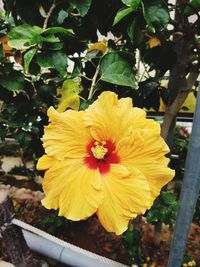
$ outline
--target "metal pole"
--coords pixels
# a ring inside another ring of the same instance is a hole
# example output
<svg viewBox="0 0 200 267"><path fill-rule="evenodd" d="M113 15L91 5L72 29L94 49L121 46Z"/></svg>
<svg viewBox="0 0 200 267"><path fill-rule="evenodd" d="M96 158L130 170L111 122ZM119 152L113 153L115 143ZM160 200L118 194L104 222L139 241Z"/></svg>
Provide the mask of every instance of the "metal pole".
<svg viewBox="0 0 200 267"><path fill-rule="evenodd" d="M199 84L198 93L195 113L194 116L193 126L187 154L185 169L184 177L182 187L180 198L178 214L174 233L173 238L171 245L170 254L168 263L168 267L181 267L187 241L189 231L195 209L196 204L200 188L200 82Z"/></svg>

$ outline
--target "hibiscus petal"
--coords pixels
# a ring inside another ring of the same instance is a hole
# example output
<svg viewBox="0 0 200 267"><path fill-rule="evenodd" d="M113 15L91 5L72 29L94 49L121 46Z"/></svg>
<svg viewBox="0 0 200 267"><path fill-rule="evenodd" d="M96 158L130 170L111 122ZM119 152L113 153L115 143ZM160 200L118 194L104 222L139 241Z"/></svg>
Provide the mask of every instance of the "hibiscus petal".
<svg viewBox="0 0 200 267"><path fill-rule="evenodd" d="M170 181L171 181L175 174L175 171L167 167L169 161L168 159L163 157L163 158L157 161L148 160L139 161L135 161L134 166L135 167L139 169L144 175L149 184L151 190L152 200L151 199L152 205L154 200L158 195L159 195L162 188L164 186Z"/></svg>
<svg viewBox="0 0 200 267"><path fill-rule="evenodd" d="M148 183L142 173L136 169L132 169L131 173L127 168L126 168L121 165L117 164L112 164L110 172L107 175L103 176L103 181L105 197L102 204L98 209L97 214L100 221L107 231L112 232L119 234L123 233L127 228L130 219L135 218L137 215L142 214L150 207L150 189Z"/></svg>
<svg viewBox="0 0 200 267"><path fill-rule="evenodd" d="M123 164L124 164L129 167L134 166L135 161L138 161L143 162L144 159L148 159L153 160L159 159L163 156L167 154L169 151L169 149L167 145L163 139L160 135L160 125L154 121L146 119L145 127L135 129L130 137L131 138L122 139L116 144L117 150L117 152L122 160Z"/></svg>
<svg viewBox="0 0 200 267"><path fill-rule="evenodd" d="M48 111L49 119L51 123L47 126L46 126L44 131L44 135L42 139L46 154L61 160L66 157L71 158L78 158L83 157L86 153L86 146L89 142L91 138L88 130L84 127L82 118L83 114L82 112L72 111L74 110L68 110L62 113L58 113L52 106Z"/></svg>
<svg viewBox="0 0 200 267"><path fill-rule="evenodd" d="M132 127L131 126L128 118L128 114L124 114L125 109L132 109L132 103L131 99L124 100L124 103L118 101L117 95L112 92L103 92L98 98L87 110L86 108L83 118L85 126L90 128L90 132L94 139L99 141L111 139L114 142L122 137L122 136L127 135L130 133Z"/></svg>
<svg viewBox="0 0 200 267"><path fill-rule="evenodd" d="M103 200L103 196L101 176L97 170L91 170L87 168L84 164L82 160L65 160L61 162L57 161L55 165L46 171L44 179L42 184L44 192L46 196L42 201L42 203L46 208L51 209L59 209L59 215L67 218L71 220L79 220L84 219L90 216L95 213L97 209L101 204Z"/></svg>
<svg viewBox="0 0 200 267"><path fill-rule="evenodd" d="M49 155L44 155L38 160L37 165L37 170L44 170L48 169L55 163L55 159L52 157L47 156Z"/></svg>
<svg viewBox="0 0 200 267"><path fill-rule="evenodd" d="M146 128L140 129L133 133L133 137L129 140L127 139L121 140L121 142L117 144L117 152L121 160L121 164L127 167L128 169L135 168L139 169L144 175L149 184L151 191L151 203L159 195L161 188L169 182L174 176L174 171L167 167L169 162L169 161L165 156L169 151L169 149L161 136L160 138L160 126L156 122L147 120Z"/></svg>

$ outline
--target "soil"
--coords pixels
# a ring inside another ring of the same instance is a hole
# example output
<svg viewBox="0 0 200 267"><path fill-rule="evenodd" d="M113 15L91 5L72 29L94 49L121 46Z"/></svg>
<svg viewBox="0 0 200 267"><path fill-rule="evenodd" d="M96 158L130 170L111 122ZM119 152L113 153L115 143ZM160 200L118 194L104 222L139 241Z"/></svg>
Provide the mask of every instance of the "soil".
<svg viewBox="0 0 200 267"><path fill-rule="evenodd" d="M42 207L39 199L27 198L27 195L30 195L30 190L22 189L18 189L25 194L26 198L23 198L20 192L21 199L14 199L13 201L15 208L17 218L43 230L47 231L66 241L85 249L98 254L129 265L127 252L122 245L122 238L113 234L107 233L102 227L95 216L86 221L76 222L70 222L65 220L60 227L55 227L53 222L43 226L42 221L46 218L51 218L54 213L53 211L49 211ZM143 242L146 254L155 262L157 267L163 267L167 266L167 261L169 253L169 247L172 233L168 227L164 225L161 237L161 242L158 248L153 243L154 229L152 225L146 224L143 220L142 224ZM187 247L188 254L192 255L197 263L197 266L200 266L200 225L192 224ZM1 239L0 246L1 247L0 256L0 260L9 260L6 250L6 246ZM37 194L41 196L38 192Z"/></svg>

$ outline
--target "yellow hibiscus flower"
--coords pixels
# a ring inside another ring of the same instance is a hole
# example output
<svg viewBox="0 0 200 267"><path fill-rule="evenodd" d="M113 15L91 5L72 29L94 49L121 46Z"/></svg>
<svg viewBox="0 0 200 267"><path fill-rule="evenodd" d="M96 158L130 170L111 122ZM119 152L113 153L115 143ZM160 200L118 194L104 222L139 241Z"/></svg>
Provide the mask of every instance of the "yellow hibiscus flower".
<svg viewBox="0 0 200 267"><path fill-rule="evenodd" d="M150 119L146 119L146 113L141 109L132 107L132 100L129 98L118 99L117 95L112 92L103 92L98 98L89 108L84 111L80 111L68 110L62 113L58 113L53 107L49 107L48 114L50 122L45 128L42 140L46 154L39 159L37 166L38 170L46 170L42 185L45 195L42 204L49 209L59 209L59 215L75 221L85 219L96 213L101 223L107 231L121 234L127 229L129 221L140 214L144 214L146 210L150 208L154 200L159 194L162 187L171 180L174 175L174 171L167 167L169 160L164 155L169 152L168 147L160 136L160 128L159 124Z"/></svg>

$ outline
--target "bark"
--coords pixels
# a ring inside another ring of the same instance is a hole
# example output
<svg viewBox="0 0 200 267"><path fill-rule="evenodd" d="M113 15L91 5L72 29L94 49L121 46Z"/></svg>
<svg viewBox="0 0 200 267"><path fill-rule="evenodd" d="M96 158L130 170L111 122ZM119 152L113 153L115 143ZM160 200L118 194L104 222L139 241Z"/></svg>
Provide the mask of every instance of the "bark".
<svg viewBox="0 0 200 267"><path fill-rule="evenodd" d="M184 0L177 0L176 9L175 21L176 21L176 31L181 33L181 37L177 36L173 38L174 44L175 42L174 48L176 52L177 56L176 63L170 74L169 81L168 89L170 92L170 97L169 101L164 117L163 123L161 127L161 135L166 141L167 139L168 132L172 122L180 110L182 105L185 101L189 93L197 79L199 74L199 62L195 65L193 65L192 60L192 49L194 49L195 41L195 31L191 24L189 23L188 18L184 16L184 8L188 1Z"/></svg>
<svg viewBox="0 0 200 267"><path fill-rule="evenodd" d="M180 83L176 85L178 86L179 84L180 88L179 91L175 99L172 103L172 104L167 107L164 117L162 126L161 127L161 135L166 141L168 133L168 132L172 122L177 115L186 99L189 93L192 88L198 77L199 73L198 71L192 71L187 79L185 77L185 84L182 83L182 87Z"/></svg>
<svg viewBox="0 0 200 267"><path fill-rule="evenodd" d="M170 140L169 132L172 126L175 121L176 117L198 77L199 73L198 65L194 66L191 61L191 52L194 47L195 39L195 33L193 28L189 22L188 23L188 18L183 15L185 7L189 1L187 0L177 0L176 4L175 17L175 22L174 27L176 28L175 31L182 34L179 36L175 36L173 40L175 44L174 46L177 56L176 63L170 74L168 88L170 92L170 97L169 101L163 120L161 127L161 135L164 139L168 143L172 144L172 140ZM162 223L160 222L155 225L154 244L159 247L161 235L162 229Z"/></svg>
<svg viewBox="0 0 200 267"><path fill-rule="evenodd" d="M3 190L0 190L0 233L2 238L6 245L8 254L9 254L11 262L17 267L38 267L42 266L42 262L36 259L35 257L27 245L25 240L21 229L17 226L12 224L12 218L13 220L15 214L11 199L7 196L7 191Z"/></svg>

